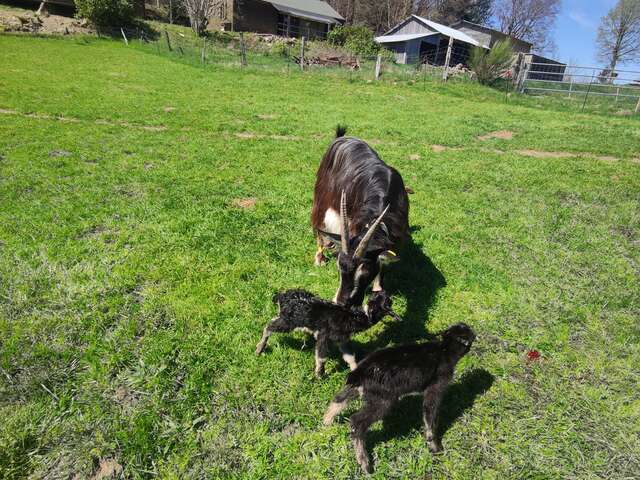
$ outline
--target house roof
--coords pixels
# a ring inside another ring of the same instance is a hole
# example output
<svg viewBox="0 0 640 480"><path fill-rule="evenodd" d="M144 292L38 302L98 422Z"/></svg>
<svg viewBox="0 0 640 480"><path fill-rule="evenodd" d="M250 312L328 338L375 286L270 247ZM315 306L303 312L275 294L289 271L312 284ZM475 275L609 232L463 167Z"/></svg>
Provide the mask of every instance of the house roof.
<svg viewBox="0 0 640 480"><path fill-rule="evenodd" d="M387 43L402 42L439 34L436 32L431 32L429 33L406 34L388 35L380 36L375 38L375 41L379 43Z"/></svg>
<svg viewBox="0 0 640 480"><path fill-rule="evenodd" d="M267 2L271 4L279 11L285 13L298 17L307 19L323 23L337 23L345 19L326 2L319 0L277 0Z"/></svg>
<svg viewBox="0 0 640 480"><path fill-rule="evenodd" d="M451 37L457 40L476 46L482 46L479 42L470 36L453 28L446 26L430 20L424 18L417 15L412 15L412 17L436 31L448 37Z"/></svg>
<svg viewBox="0 0 640 480"><path fill-rule="evenodd" d="M464 24L468 25L472 28L476 27L475 28L483 31L501 35L502 36L511 38L517 41L528 45L533 46L531 42L506 34L500 31L484 25L479 24L465 20L461 20L451 25L451 28L456 28Z"/></svg>

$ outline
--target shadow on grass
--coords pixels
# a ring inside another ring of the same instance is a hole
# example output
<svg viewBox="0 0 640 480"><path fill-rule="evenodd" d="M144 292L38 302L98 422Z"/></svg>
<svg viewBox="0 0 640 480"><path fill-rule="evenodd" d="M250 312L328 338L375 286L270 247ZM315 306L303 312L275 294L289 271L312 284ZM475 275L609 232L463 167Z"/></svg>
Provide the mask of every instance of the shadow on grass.
<svg viewBox="0 0 640 480"><path fill-rule="evenodd" d="M371 352L387 346L391 343L397 344L414 342L433 338L426 329L429 310L433 303L438 290L446 285L446 279L423 250L423 246L410 239L401 252L401 261L391 266L385 274L385 289L392 295L406 297L406 309L401 322L393 321L387 323L384 330L373 341L363 344L356 342L352 342L358 353ZM412 233L420 228L413 227Z"/></svg>
<svg viewBox="0 0 640 480"><path fill-rule="evenodd" d="M450 385L443 397L438 417L437 437L441 439L456 421L467 411L471 409L477 398L487 392L494 382L494 376L484 369L475 369L464 373L458 381ZM383 421L383 429L371 432L367 443L370 451L380 442L385 442L393 438L403 437L423 428L422 421L422 396L417 395L404 398L392 409L390 413Z"/></svg>

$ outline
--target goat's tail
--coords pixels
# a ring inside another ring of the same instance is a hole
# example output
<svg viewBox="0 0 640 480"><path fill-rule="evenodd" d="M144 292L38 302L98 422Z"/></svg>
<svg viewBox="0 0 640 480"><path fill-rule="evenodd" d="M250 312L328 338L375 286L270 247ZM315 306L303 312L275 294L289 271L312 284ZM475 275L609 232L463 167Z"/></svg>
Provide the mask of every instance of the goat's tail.
<svg viewBox="0 0 640 480"><path fill-rule="evenodd" d="M336 138L344 137L347 132L347 128L346 125L344 125L338 124L336 127Z"/></svg>

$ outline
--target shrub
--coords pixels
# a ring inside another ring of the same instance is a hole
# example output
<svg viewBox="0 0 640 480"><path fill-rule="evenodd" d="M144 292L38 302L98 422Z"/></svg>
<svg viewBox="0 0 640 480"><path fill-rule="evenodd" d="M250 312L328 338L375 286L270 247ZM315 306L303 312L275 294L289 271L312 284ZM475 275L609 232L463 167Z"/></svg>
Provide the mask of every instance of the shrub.
<svg viewBox="0 0 640 480"><path fill-rule="evenodd" d="M101 26L121 26L132 22L134 11L134 4L133 0L75 0L77 11L77 16L90 20L93 24Z"/></svg>
<svg viewBox="0 0 640 480"><path fill-rule="evenodd" d="M379 44L375 42L373 33L367 26L337 26L330 31L327 37L328 42L333 45L342 46L353 53L361 55L372 56L377 54L381 48Z"/></svg>
<svg viewBox="0 0 640 480"><path fill-rule="evenodd" d="M474 47L471 53L469 61L470 68L475 74L479 82L486 85L493 85L509 70L513 61L513 52L509 40L497 42L492 49L488 51L480 47Z"/></svg>

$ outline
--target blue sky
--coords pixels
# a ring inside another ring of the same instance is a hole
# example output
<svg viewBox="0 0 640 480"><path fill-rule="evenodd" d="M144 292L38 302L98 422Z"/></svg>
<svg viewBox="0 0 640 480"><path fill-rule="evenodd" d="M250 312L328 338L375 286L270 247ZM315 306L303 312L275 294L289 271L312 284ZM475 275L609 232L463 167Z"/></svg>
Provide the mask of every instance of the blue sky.
<svg viewBox="0 0 640 480"><path fill-rule="evenodd" d="M617 0L562 0L562 7L556 23L555 32L555 40L558 52L550 57L563 61L579 65L594 66L602 65L596 58L596 43L597 29L601 19L616 4ZM630 64L619 67L625 69L640 70L640 64Z"/></svg>

